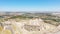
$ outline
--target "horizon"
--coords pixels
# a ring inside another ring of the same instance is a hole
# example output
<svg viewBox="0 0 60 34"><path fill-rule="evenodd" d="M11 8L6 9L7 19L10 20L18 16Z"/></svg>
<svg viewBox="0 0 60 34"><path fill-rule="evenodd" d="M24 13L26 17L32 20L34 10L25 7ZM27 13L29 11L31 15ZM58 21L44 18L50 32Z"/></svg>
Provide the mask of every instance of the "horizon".
<svg viewBox="0 0 60 34"><path fill-rule="evenodd" d="M60 13L60 11L0 11L0 13L6 13L4 12L10 13L8 12L16 13L14 12L25 13Z"/></svg>

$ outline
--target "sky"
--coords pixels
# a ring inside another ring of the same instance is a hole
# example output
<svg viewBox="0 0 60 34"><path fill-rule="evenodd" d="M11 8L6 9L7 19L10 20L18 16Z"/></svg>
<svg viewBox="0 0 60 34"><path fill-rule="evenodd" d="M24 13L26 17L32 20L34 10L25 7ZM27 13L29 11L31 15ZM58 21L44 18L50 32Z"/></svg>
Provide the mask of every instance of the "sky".
<svg viewBox="0 0 60 34"><path fill-rule="evenodd" d="M0 0L0 11L60 11L60 0Z"/></svg>

